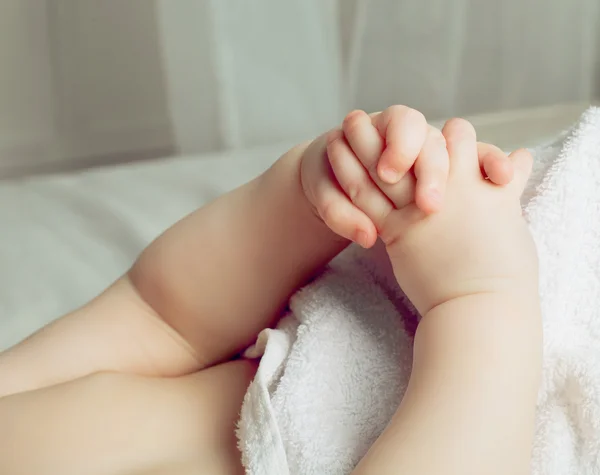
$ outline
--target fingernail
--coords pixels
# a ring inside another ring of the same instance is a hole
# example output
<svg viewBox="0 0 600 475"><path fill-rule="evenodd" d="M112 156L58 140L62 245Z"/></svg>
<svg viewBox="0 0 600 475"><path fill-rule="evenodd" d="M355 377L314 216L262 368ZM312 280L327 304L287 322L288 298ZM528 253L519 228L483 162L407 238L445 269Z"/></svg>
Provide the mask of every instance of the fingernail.
<svg viewBox="0 0 600 475"><path fill-rule="evenodd" d="M369 244L368 236L366 232L362 231L358 231L360 232L357 232L355 242L359 243L358 244L364 248L368 248Z"/></svg>
<svg viewBox="0 0 600 475"><path fill-rule="evenodd" d="M395 184L399 181L400 181L401 176L397 169L391 168L382 168L380 171L380 178L384 181L390 184Z"/></svg>

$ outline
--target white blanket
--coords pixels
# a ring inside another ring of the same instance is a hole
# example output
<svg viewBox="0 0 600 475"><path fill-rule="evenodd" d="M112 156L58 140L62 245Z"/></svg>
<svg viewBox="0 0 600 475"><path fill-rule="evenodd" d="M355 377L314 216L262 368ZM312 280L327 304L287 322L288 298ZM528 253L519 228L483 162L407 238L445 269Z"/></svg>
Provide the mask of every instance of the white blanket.
<svg viewBox="0 0 600 475"><path fill-rule="evenodd" d="M290 313L275 330L265 330L248 354L253 357L263 355L258 372L246 395L238 430L239 442L247 472L252 475L310 475L348 474L385 427L401 399L409 377L412 357L412 339L418 318L395 282L386 254L380 246L368 252L351 248L333 261L323 275L292 298ZM536 160L533 175L522 203L540 255L540 288L544 321L544 375L538 402L537 430L532 463L533 474L600 474L600 109L589 109L571 131L560 136L554 143L534 150Z"/></svg>

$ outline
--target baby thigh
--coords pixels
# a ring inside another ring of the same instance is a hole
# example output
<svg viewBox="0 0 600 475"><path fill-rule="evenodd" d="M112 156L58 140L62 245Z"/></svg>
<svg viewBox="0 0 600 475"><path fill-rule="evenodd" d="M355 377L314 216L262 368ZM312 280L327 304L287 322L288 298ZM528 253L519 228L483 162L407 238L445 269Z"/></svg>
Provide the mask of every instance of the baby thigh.
<svg viewBox="0 0 600 475"><path fill-rule="evenodd" d="M0 473L48 474L132 475L205 473L209 475L243 475L234 430L245 391L255 372L255 364L244 361L226 363L185 377L166 379L150 378L112 373L100 373L63 384L0 399Z"/></svg>

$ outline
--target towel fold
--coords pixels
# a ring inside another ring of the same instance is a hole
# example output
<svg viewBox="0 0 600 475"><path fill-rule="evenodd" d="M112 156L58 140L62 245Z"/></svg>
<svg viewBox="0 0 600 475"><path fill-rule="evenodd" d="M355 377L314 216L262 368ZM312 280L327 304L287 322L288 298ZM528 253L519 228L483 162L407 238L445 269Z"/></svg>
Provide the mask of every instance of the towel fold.
<svg viewBox="0 0 600 475"><path fill-rule="evenodd" d="M412 360L412 340L417 323L417 314L398 286L382 245L366 251L353 246L333 260L321 276L291 298L290 311L275 330L265 330L247 353L250 357L262 356L257 375L247 391L238 426L238 437L244 465L249 475L348 475L390 421L407 386ZM531 467L534 475L600 474L600 109L590 108L573 128L552 142L534 149L534 172L521 202L540 256L540 288L544 326L544 374L538 400L537 426Z"/></svg>

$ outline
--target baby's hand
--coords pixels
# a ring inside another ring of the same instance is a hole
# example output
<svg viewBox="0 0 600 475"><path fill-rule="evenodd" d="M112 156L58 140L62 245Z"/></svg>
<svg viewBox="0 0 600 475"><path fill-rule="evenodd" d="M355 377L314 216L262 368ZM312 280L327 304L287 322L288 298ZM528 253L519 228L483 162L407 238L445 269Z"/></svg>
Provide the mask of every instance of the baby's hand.
<svg viewBox="0 0 600 475"><path fill-rule="evenodd" d="M355 111L347 115L341 127L316 139L304 152L301 165L301 178L304 191L318 216L336 233L367 248L374 244L385 217L394 209L400 209L414 202L425 213L434 213L440 210L443 204L449 168L449 159L444 136L439 130L428 125L422 113L404 106L392 106L384 111L370 116L361 111ZM478 154L482 172L493 182L500 185L508 184L512 178L512 164L501 150L489 144L479 144ZM393 201L385 196L386 191L395 197Z"/></svg>
<svg viewBox="0 0 600 475"><path fill-rule="evenodd" d="M473 125L461 119L453 119L446 124L442 132L448 153L443 210L429 215L416 203L408 204L407 188L403 184L374 186L370 180L378 181L375 170L381 169L380 159L353 144L359 140L346 133L346 137L352 148L348 148L344 139L337 140L346 153L330 154L333 170L340 186L350 197L359 196L353 201L376 225L388 251L398 282L421 314L446 301L472 294L509 291L503 295L513 296L519 294L533 297L537 296L537 258L534 244L521 212L520 198L530 173L532 162L531 154L524 150L519 150L510 155L511 182L505 186L497 186L484 179L481 170L482 151L488 146L478 146ZM352 131L356 138L372 134L369 124L363 120L364 125ZM489 167L497 165L483 162L483 168L494 173ZM504 160L500 155L494 155L494 160ZM417 181L417 198L420 187Z"/></svg>
<svg viewBox="0 0 600 475"><path fill-rule="evenodd" d="M476 135L472 124L460 119L448 121L443 130L450 158L450 169L446 192L444 209L434 215L426 216L413 205L391 213L385 223L389 233L386 244L398 283L423 315L433 307L450 300L473 294L498 293L512 299L519 295L526 299L538 299L538 265L536 249L521 210L520 199L530 175L533 161L530 153L523 149L512 152L511 159L514 169L514 177L510 184L502 187L494 186L482 178L477 157Z"/></svg>

